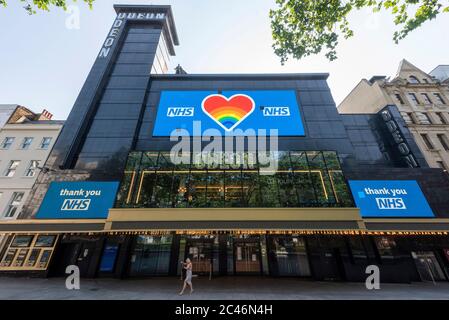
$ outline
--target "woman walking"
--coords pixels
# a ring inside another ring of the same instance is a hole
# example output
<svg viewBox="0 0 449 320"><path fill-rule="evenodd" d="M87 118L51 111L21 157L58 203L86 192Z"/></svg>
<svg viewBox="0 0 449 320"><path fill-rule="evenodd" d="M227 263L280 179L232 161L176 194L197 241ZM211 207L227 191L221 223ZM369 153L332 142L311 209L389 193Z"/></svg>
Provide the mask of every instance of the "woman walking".
<svg viewBox="0 0 449 320"><path fill-rule="evenodd" d="M186 271L186 279L185 277L183 288L179 295L183 295L185 290L189 285L190 289L190 294L192 294L194 290L193 291L192 278L192 263L190 259L188 258L187 258L185 263L181 262L183 266L183 270L184 268Z"/></svg>

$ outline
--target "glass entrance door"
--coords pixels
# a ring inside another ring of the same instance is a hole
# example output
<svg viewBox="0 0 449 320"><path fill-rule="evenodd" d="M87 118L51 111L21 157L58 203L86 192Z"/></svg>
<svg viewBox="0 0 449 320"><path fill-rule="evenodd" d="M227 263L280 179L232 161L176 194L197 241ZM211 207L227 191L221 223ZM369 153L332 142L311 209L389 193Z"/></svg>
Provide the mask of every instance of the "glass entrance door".
<svg viewBox="0 0 449 320"><path fill-rule="evenodd" d="M185 258L190 258L193 267L192 272L195 274L210 274L213 270L213 240L209 239L189 239L186 244L186 251Z"/></svg>
<svg viewBox="0 0 449 320"><path fill-rule="evenodd" d="M411 252L414 259L417 269L422 281L442 281L446 280L444 274L438 261L434 253L430 251L425 251L421 252Z"/></svg>
<svg viewBox="0 0 449 320"><path fill-rule="evenodd" d="M311 272L304 238L295 236L281 236L277 237L269 237L270 250L269 248L270 270L271 274L275 276L290 276L309 277L311 276Z"/></svg>
<svg viewBox="0 0 449 320"><path fill-rule="evenodd" d="M235 272L237 274L262 274L261 261L261 257L260 246L259 242L234 242L234 250Z"/></svg>

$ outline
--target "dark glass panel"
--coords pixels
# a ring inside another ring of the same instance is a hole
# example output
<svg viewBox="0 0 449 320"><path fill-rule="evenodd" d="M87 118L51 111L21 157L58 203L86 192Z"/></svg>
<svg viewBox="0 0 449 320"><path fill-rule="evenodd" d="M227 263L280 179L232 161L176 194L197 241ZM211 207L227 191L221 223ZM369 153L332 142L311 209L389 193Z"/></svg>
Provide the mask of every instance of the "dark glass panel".
<svg viewBox="0 0 449 320"><path fill-rule="evenodd" d="M280 170L276 175L278 183L280 202L281 207L294 207L298 206L298 197L294 180L294 174L292 170Z"/></svg>
<svg viewBox="0 0 449 320"><path fill-rule="evenodd" d="M157 176L155 171L142 171L140 178L140 183L137 196L136 203L140 207L152 207L153 199L153 194Z"/></svg>
<svg viewBox="0 0 449 320"><path fill-rule="evenodd" d="M207 182L207 207L224 207L224 171L208 171Z"/></svg>
<svg viewBox="0 0 449 320"><path fill-rule="evenodd" d="M126 171L123 176L120 188L117 195L117 205L115 206L121 207L125 207L132 206L132 196L135 184L136 172L137 171Z"/></svg>
<svg viewBox="0 0 449 320"><path fill-rule="evenodd" d="M189 171L176 170L173 175L172 196L171 195L173 207L178 208L184 208L188 206L189 200L188 187L189 175Z"/></svg>
<svg viewBox="0 0 449 320"><path fill-rule="evenodd" d="M169 170L159 171L156 178L153 197L151 206L157 208L163 208L172 207L171 193L173 185L173 171Z"/></svg>
<svg viewBox="0 0 449 320"><path fill-rule="evenodd" d="M352 196L342 171L338 171L337 170L333 171L329 171L334 190L337 202L338 202L339 206L346 207L352 207L353 203Z"/></svg>
<svg viewBox="0 0 449 320"><path fill-rule="evenodd" d="M141 168L141 170L156 170L157 168L157 166L159 154L158 152L145 152L142 157Z"/></svg>
<svg viewBox="0 0 449 320"><path fill-rule="evenodd" d="M307 170L296 170L294 174L294 183L297 190L298 191L299 203L300 206L309 206L316 203L316 197L312 180L311 173Z"/></svg>
<svg viewBox="0 0 449 320"><path fill-rule="evenodd" d="M136 243L132 253L131 259L130 276L137 276L162 275L167 275L169 271L171 248L173 237L171 236L137 236Z"/></svg>
<svg viewBox="0 0 449 320"><path fill-rule="evenodd" d="M260 174L259 178L261 193L263 195L262 200L263 207L280 207L281 205L279 201L279 192L278 188L277 179L275 175L266 175Z"/></svg>
<svg viewBox="0 0 449 320"><path fill-rule="evenodd" d="M322 152L325 159L326 165L328 170L341 170L341 168L339 160L336 152L328 151Z"/></svg>
<svg viewBox="0 0 449 320"><path fill-rule="evenodd" d="M170 169L168 170L173 170L175 166L176 165L172 162L171 157L169 152L161 152L159 156L158 163L158 168L161 170L165 170Z"/></svg>
<svg viewBox="0 0 449 320"><path fill-rule="evenodd" d="M191 153L183 152L185 153L178 153L175 157L175 159L171 159L175 161L175 170L180 171L189 171L189 170L191 167L192 160L191 157Z"/></svg>
<svg viewBox="0 0 449 320"><path fill-rule="evenodd" d="M312 180L314 186L318 201L318 203L324 205L328 203L336 203L331 181L324 160L323 154L321 152L313 151L311 152L307 152L307 155L310 169Z"/></svg>
<svg viewBox="0 0 449 320"><path fill-rule="evenodd" d="M131 152L128 157L128 158L125 171L126 170L128 171L132 171L137 170L140 164L142 156L142 152Z"/></svg>
<svg viewBox="0 0 449 320"><path fill-rule="evenodd" d="M343 176L336 152L280 152L259 156L258 160L266 161L259 167L263 169L259 171L247 169L260 166L254 164L254 154L234 154L230 157L227 153L205 154L196 154L199 165L192 161L191 154L184 155L184 162L177 164L179 159L171 158L169 152L133 152L129 154L120 189L117 198L117 206L122 207L261 207L293 207L338 205L349 207L353 206L351 194ZM208 164L213 169L221 160L225 156L222 167L227 170L211 169L207 170ZM233 168L238 164L243 171Z"/></svg>
<svg viewBox="0 0 449 320"><path fill-rule="evenodd" d="M242 201L243 203L243 207L262 207L262 201L259 186L259 176L258 171L243 171L242 175L243 195Z"/></svg>
<svg viewBox="0 0 449 320"><path fill-rule="evenodd" d="M290 160L290 156L289 152L278 152L274 154L274 160L277 161L278 165L278 167L280 170L287 169L287 170L291 168L292 166Z"/></svg>
<svg viewBox="0 0 449 320"><path fill-rule="evenodd" d="M242 207L242 191L243 193L242 186L242 172L239 170L230 170L225 172L225 207Z"/></svg>
<svg viewBox="0 0 449 320"><path fill-rule="evenodd" d="M348 241L351 252L351 255L354 263L365 263L367 258L367 253L365 247L363 243L363 238L361 237L348 237Z"/></svg>
<svg viewBox="0 0 449 320"><path fill-rule="evenodd" d="M296 170L309 170L309 167L306 155L307 154L303 151L299 151L297 152L291 152L290 155L292 166L293 169Z"/></svg>
<svg viewBox="0 0 449 320"><path fill-rule="evenodd" d="M312 205L317 202L312 176L314 173L310 172L308 161L307 157L306 152L291 152L290 154L292 165L293 170L294 168L294 182L297 189L299 200L300 206L308 206Z"/></svg>
<svg viewBox="0 0 449 320"><path fill-rule="evenodd" d="M189 197L188 198L190 207L206 207L206 202L207 180L207 175L202 171L192 170L190 177L188 181L188 193Z"/></svg>
<svg viewBox="0 0 449 320"><path fill-rule="evenodd" d="M379 254L382 260L390 260L394 259L396 246L396 243L393 238L389 237L374 237L374 241Z"/></svg>

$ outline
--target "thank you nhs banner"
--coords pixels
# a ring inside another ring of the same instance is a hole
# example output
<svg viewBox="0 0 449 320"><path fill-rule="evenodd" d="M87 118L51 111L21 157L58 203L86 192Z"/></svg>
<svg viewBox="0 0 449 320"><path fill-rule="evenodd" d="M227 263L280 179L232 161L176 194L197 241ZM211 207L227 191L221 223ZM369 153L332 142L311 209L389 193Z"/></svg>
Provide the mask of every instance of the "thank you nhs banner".
<svg viewBox="0 0 449 320"><path fill-rule="evenodd" d="M366 181L350 180L349 184L355 200L357 207L360 208L362 217L366 218L373 217L435 217L419 186L416 181Z"/></svg>
<svg viewBox="0 0 449 320"><path fill-rule="evenodd" d="M108 215L109 209L113 207L119 183L117 182L52 182L39 210L36 217L39 219L105 219Z"/></svg>
<svg viewBox="0 0 449 320"><path fill-rule="evenodd" d="M223 135L247 136L257 135L259 129L265 129L268 134L271 129L278 129L278 136L304 136L305 132L295 90L277 90L239 91L234 91L176 91L162 91L153 132L153 136L162 136L183 135L198 136L203 135L203 131L214 129ZM199 125L202 131L196 132L194 124ZM253 135L246 130L253 130Z"/></svg>

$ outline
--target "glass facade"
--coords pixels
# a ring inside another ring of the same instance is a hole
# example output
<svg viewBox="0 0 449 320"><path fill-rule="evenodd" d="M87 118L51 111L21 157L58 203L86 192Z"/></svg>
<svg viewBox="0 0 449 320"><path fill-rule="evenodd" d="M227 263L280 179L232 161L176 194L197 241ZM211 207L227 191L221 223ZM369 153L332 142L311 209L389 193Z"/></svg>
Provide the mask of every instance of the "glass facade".
<svg viewBox="0 0 449 320"><path fill-rule="evenodd" d="M238 156L203 154L202 161L195 161L199 158L190 155L180 164L173 163L169 152L130 152L116 205L117 207L140 208L197 208L212 207L216 208L237 207L353 207L353 202L336 153L329 151L293 151L291 152L279 152L270 155L270 159L277 163L277 170L261 165L268 161L259 161L260 157L252 154L245 153ZM233 161L226 161L233 157ZM235 161L236 157L242 161Z"/></svg>
<svg viewBox="0 0 449 320"><path fill-rule="evenodd" d="M163 275L168 275L169 270L170 258L173 237L169 235L170 236L136 236L135 243L131 257L130 276L140 276Z"/></svg>
<svg viewBox="0 0 449 320"><path fill-rule="evenodd" d="M277 276L291 276L310 277L311 275L310 266L307 253L306 243L304 237L294 236L280 236L276 237L269 237L268 242L268 247L270 260L270 270L272 275Z"/></svg>

